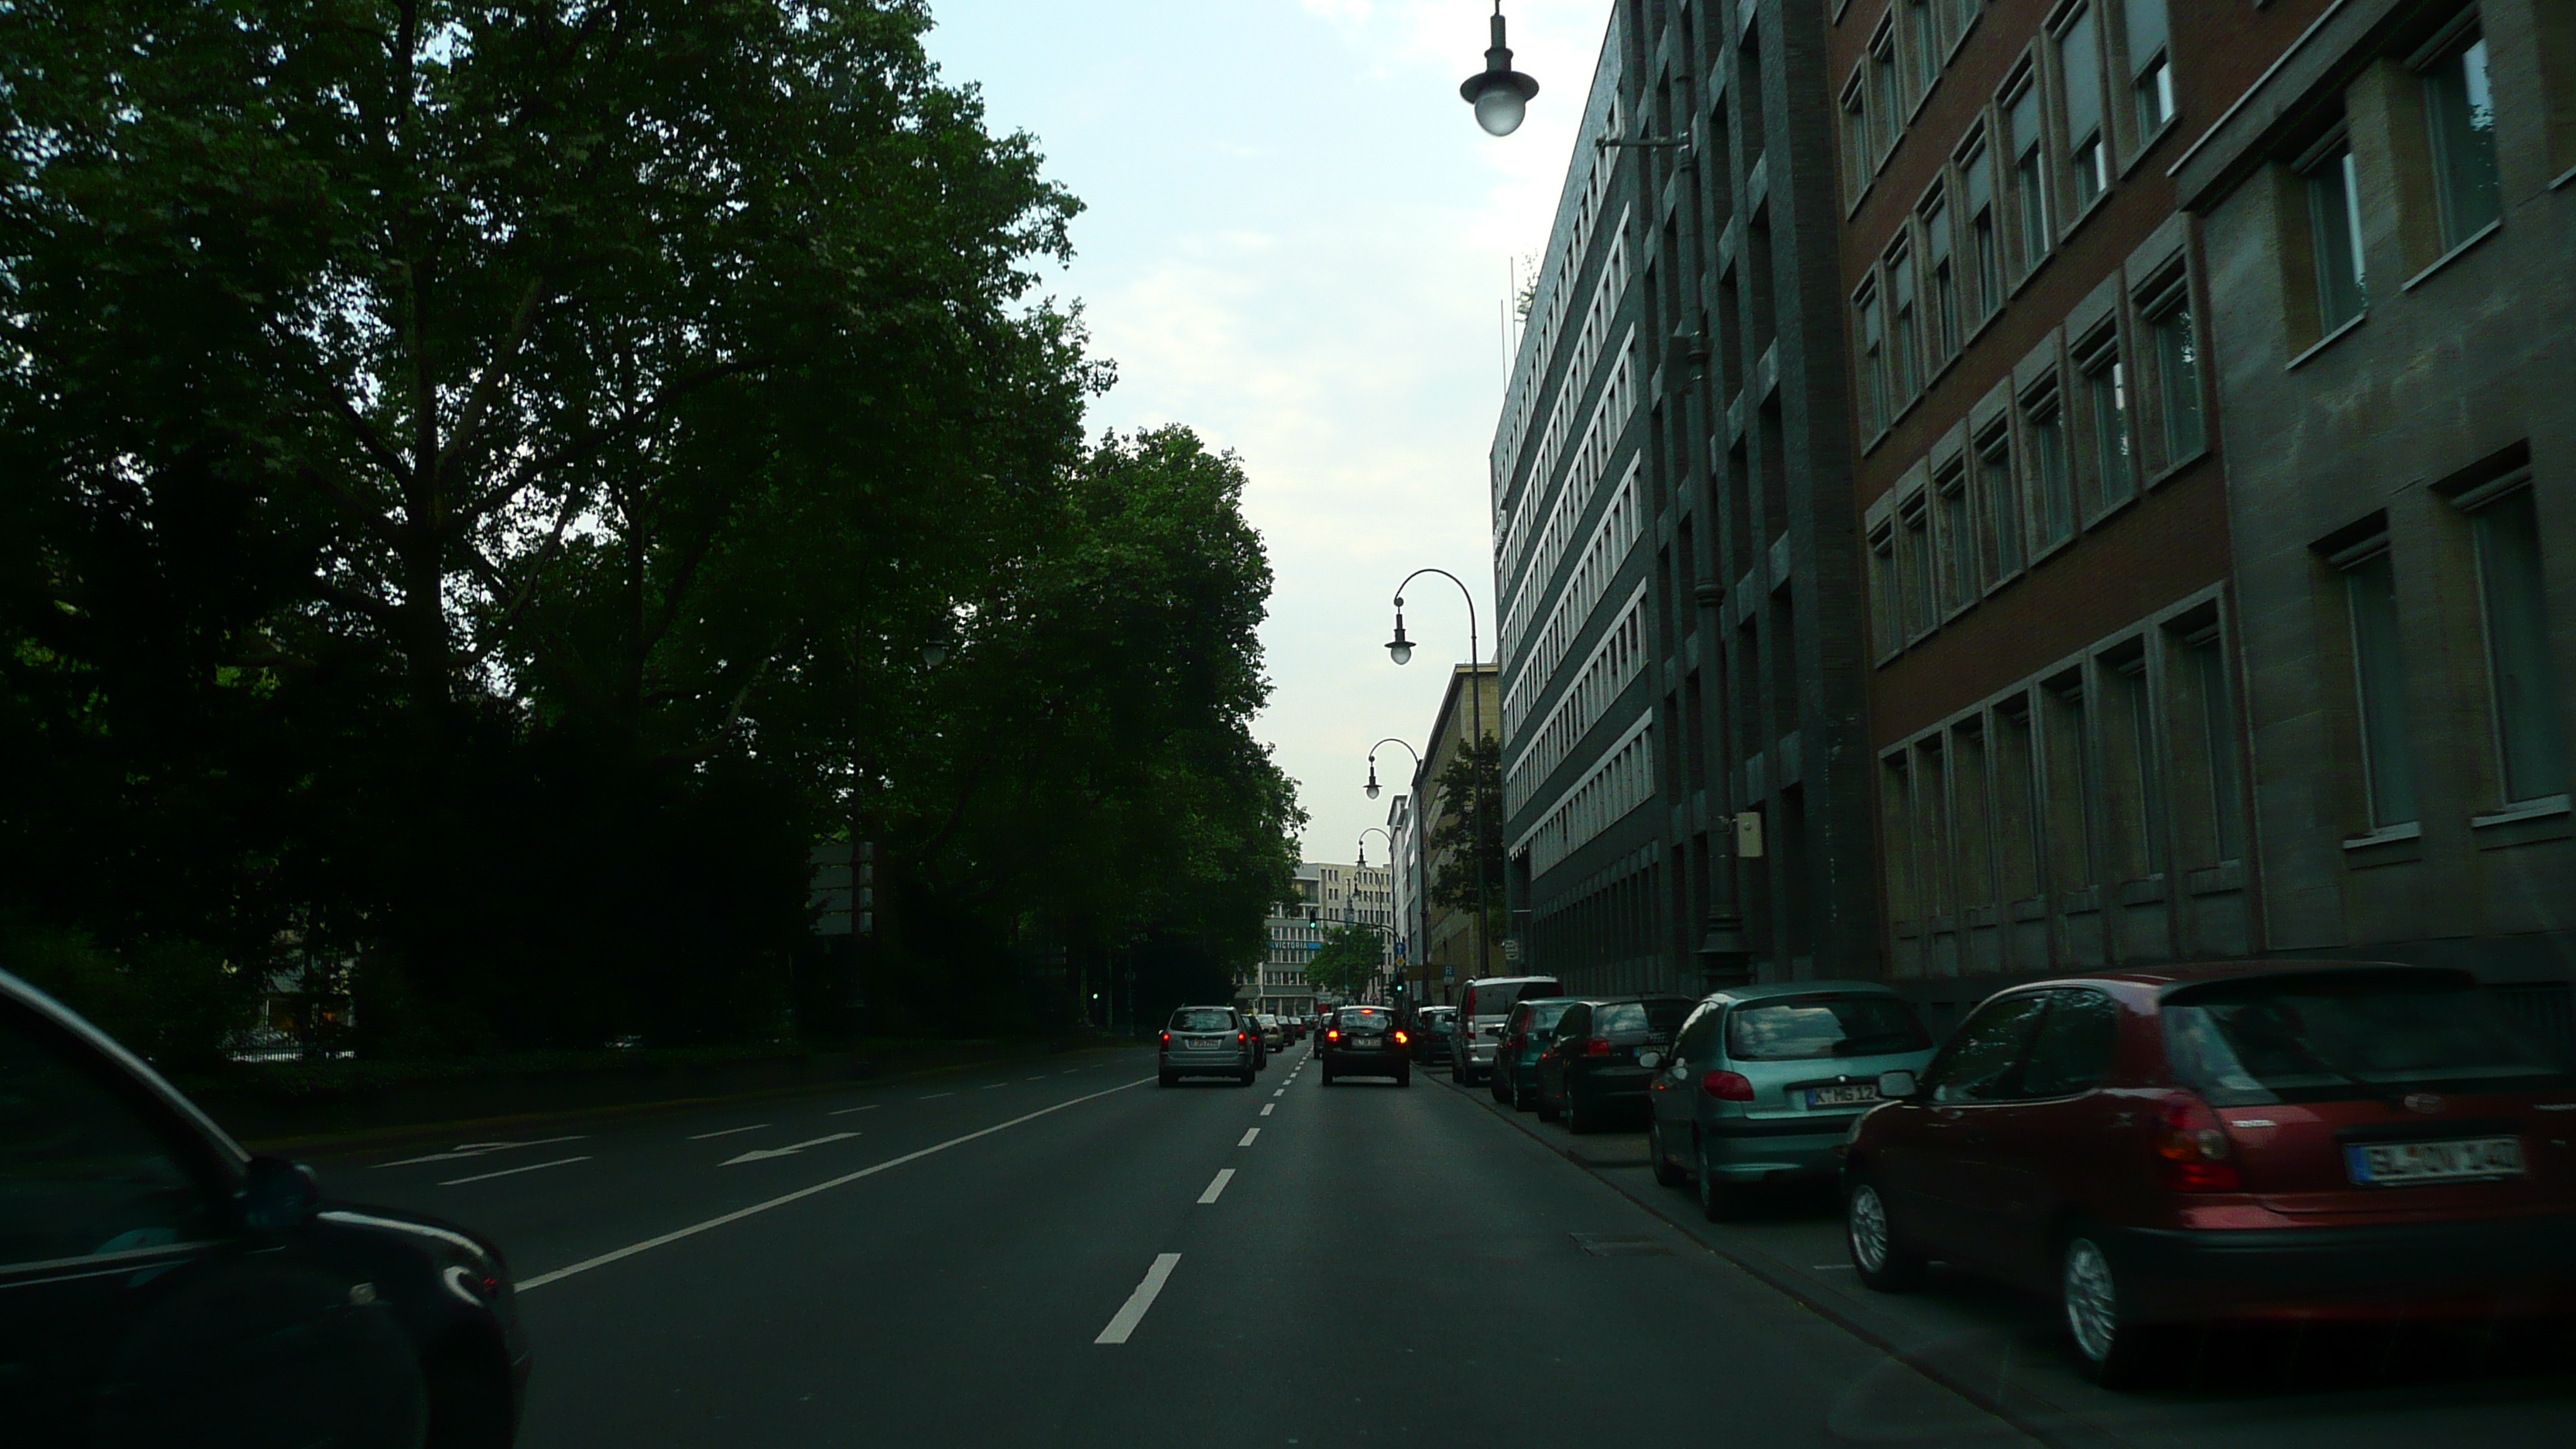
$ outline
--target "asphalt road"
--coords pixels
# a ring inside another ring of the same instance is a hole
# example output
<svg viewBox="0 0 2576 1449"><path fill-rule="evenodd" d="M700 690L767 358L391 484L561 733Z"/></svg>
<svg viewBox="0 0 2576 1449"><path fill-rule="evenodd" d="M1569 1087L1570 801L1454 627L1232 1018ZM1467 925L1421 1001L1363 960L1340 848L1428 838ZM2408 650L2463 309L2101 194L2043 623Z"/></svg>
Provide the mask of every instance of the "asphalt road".
<svg viewBox="0 0 2576 1449"><path fill-rule="evenodd" d="M523 1445L768 1445L1699 1444L2419 1445L2436 1436L2460 1443L2562 1445L2576 1438L2576 1386L2559 1372L2422 1354L2355 1373L2263 1359L2216 1386L2122 1397L2076 1381L2035 1307L1956 1282L1876 1303L1849 1282L1831 1219L1794 1201L1753 1222L1714 1227L1647 1175L1638 1137L1571 1138L1421 1071L1410 1089L1354 1079L1323 1088L1301 1045L1275 1060L1256 1085L1154 1086L1150 1054L1121 1052L810 1095L533 1128L505 1143L433 1144L316 1162L335 1195L429 1210L493 1233L510 1254L537 1357Z"/></svg>

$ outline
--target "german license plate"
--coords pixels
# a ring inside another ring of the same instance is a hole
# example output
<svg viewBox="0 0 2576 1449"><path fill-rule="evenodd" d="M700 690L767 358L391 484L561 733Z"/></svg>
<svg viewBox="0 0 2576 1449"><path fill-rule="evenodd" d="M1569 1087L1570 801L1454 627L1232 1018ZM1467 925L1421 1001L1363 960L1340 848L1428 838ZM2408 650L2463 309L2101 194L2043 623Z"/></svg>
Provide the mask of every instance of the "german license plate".
<svg viewBox="0 0 2576 1449"><path fill-rule="evenodd" d="M1874 1083L1852 1083L1813 1087L1805 1090L1806 1105L1811 1109L1876 1102L1880 1098Z"/></svg>
<svg viewBox="0 0 2576 1449"><path fill-rule="evenodd" d="M1374 1035L1356 1035L1351 1038L1351 1045L1356 1048L1376 1048L1382 1044L1382 1037Z"/></svg>
<svg viewBox="0 0 2576 1449"><path fill-rule="evenodd" d="M2426 1182L2518 1176L2526 1170L2519 1139L2508 1136L2446 1141L2380 1144L2348 1144L2345 1149L2350 1179L2358 1184L2399 1185Z"/></svg>
<svg viewBox="0 0 2576 1449"><path fill-rule="evenodd" d="M1192 1050L1213 1050L1222 1044L1219 1038L1194 1038L1189 1040L1188 1045Z"/></svg>

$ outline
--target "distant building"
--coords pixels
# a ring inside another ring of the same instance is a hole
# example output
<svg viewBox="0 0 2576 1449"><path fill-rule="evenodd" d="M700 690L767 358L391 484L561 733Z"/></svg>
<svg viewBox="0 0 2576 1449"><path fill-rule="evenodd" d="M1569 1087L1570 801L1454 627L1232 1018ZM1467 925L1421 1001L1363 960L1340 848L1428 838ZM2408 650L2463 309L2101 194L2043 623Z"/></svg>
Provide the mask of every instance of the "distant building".
<svg viewBox="0 0 2576 1449"><path fill-rule="evenodd" d="M1299 865L1296 876L1297 901L1277 904L1264 925L1269 939L1265 959L1247 979L1238 984L1237 1003L1247 1011L1284 1015L1305 1015L1317 1009L1317 994L1305 976L1306 965L1330 933L1347 923L1373 926L1383 941L1394 927L1393 873L1385 867L1308 862Z"/></svg>
<svg viewBox="0 0 2576 1449"><path fill-rule="evenodd" d="M1470 799L1441 788L1441 779L1451 762L1459 760L1480 719L1487 738L1495 734L1499 714L1498 669L1490 663L1477 670L1455 664L1430 730L1425 761L1414 782L1414 798L1420 805L1413 827L1422 834L1421 858L1420 939L1408 944L1419 964L1418 975L1427 986L1445 987L1454 995L1455 987L1480 975L1498 974L1504 959L1506 901L1498 891L1488 900L1496 923L1488 933L1483 960L1478 961L1475 910L1441 905L1428 899L1430 891L1453 864L1454 851L1432 847L1429 840L1449 827L1466 830ZM1487 822L1486 830L1500 838L1505 822Z"/></svg>

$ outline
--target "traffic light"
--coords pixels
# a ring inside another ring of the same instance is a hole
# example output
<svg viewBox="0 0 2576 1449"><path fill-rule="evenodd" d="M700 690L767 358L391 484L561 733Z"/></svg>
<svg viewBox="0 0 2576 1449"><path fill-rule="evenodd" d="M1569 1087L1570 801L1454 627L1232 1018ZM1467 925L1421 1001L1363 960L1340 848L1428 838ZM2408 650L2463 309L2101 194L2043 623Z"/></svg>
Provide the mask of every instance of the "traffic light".
<svg viewBox="0 0 2576 1449"><path fill-rule="evenodd" d="M1408 981L1404 977L1399 975L1393 979L1390 989L1391 995L1400 1001L1406 994L1408 989Z"/></svg>

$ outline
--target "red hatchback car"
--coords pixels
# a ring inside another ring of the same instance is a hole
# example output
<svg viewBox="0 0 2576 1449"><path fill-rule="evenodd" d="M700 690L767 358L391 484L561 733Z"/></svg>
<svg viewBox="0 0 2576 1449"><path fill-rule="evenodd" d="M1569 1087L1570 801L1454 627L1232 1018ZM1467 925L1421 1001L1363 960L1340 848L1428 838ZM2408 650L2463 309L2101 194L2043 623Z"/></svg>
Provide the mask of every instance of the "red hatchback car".
<svg viewBox="0 0 2576 1449"><path fill-rule="evenodd" d="M2230 1319L2558 1316L2576 1305L2576 1074L2533 1040L2466 972L2394 965L2303 963L2122 972L2011 989L1981 1004L1915 1080L1893 1071L1880 1084L1887 1101L1856 1123L1843 1163L1848 1245L1864 1285L1887 1292L1909 1287L1932 1258L2058 1297L2087 1376L2114 1386L2152 1375L2177 1325Z"/></svg>

